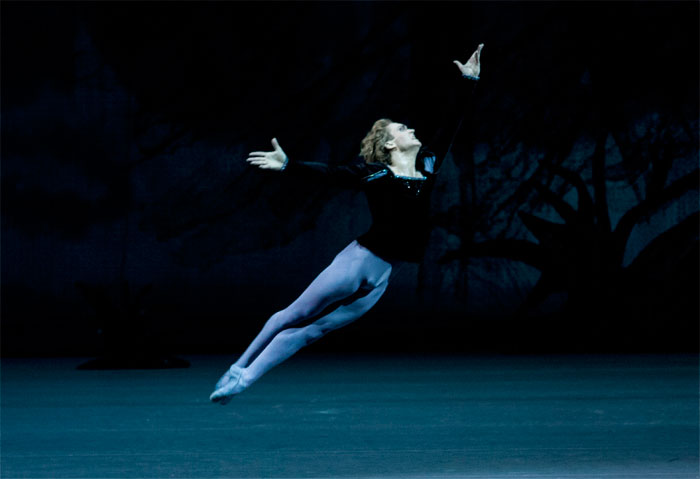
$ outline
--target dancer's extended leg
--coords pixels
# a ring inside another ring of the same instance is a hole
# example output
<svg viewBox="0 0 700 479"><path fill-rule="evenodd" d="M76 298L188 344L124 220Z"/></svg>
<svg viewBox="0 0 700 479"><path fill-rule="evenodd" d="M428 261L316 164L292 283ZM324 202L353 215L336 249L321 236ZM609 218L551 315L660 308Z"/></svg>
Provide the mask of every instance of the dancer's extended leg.
<svg viewBox="0 0 700 479"><path fill-rule="evenodd" d="M356 300L358 295L372 297L374 295L368 293L382 286L376 294L384 289L392 269L391 264L376 256L354 241L337 255L333 262L314 280L298 299L287 308L273 315L266 323L262 330L243 354L215 385L217 390L231 382L236 382L246 367L251 364L278 334L295 325L311 321L332 304L340 302L344 300L348 301L340 312ZM299 347L275 363L278 364L299 349ZM259 374L252 376L257 380ZM358 306L366 302L361 300ZM366 310L358 314L363 315Z"/></svg>
<svg viewBox="0 0 700 479"><path fill-rule="evenodd" d="M355 254L351 244L338 254L329 266L322 271L296 300L286 308L272 315L268 320L260 332L234 364L239 367L244 368L262 351L277 333L286 328L312 318L320 313L329 305L353 295L361 286L364 278L361 258Z"/></svg>
<svg viewBox="0 0 700 479"><path fill-rule="evenodd" d="M382 284L368 290L366 294L347 304L343 304L328 314L306 326L298 328L288 328L283 330L276 335L250 365L242 370L240 379L233 381L217 390L212 394L212 400L220 401L224 404L228 403L232 396L240 392L249 386L272 368L287 359L303 347L312 343L331 331L351 323L366 313L379 299L386 289L389 282L385 280Z"/></svg>
<svg viewBox="0 0 700 479"><path fill-rule="evenodd" d="M306 326L298 328L287 328L276 335L268 345L245 370L244 379L251 384L273 367L287 359L301 348L314 342L329 332L351 323L363 315L377 302L384 292L388 283L386 282L373 289L363 296L349 304L339 306L338 308L314 322Z"/></svg>

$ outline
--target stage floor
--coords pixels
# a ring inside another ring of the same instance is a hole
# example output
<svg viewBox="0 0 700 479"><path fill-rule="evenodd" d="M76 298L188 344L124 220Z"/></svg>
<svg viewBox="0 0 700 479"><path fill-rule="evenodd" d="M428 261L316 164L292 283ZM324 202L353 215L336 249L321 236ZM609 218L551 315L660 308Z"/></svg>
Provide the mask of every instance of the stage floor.
<svg viewBox="0 0 700 479"><path fill-rule="evenodd" d="M192 363L189 369L87 371L74 368L88 358L54 359L3 359L1 363L1 478L193 478L238 477L293 478L698 478L699 457L698 426L698 355L607 356L297 356L272 371L225 407L208 401L214 383L230 364L232 357L182 355Z"/></svg>

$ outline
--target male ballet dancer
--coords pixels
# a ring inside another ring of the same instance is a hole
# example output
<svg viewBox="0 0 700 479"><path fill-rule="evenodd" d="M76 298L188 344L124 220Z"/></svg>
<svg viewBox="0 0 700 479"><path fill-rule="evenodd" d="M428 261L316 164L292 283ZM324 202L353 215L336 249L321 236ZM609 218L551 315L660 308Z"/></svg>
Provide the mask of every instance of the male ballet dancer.
<svg viewBox="0 0 700 479"><path fill-rule="evenodd" d="M240 357L218 381L210 398L213 402L228 403L232 397L246 389L266 372L291 356L301 348L317 340L329 332L353 322L374 306L386 289L392 268L399 261L420 261L430 232L429 223L430 196L440 165L448 151L464 112L464 105L456 103L453 115L457 126L443 130L432 143L434 149L430 151L423 148L414 131L403 124L386 119L377 120L361 143L360 155L365 161L343 166L335 166L322 163L290 161L276 139L272 139L273 151L250 153L247 162L262 169L277 170L290 177L295 175L314 176L345 186L362 189L366 194L373 221L369 231L350 243L290 306L272 315L254 340ZM463 76L476 85L480 72L480 55L484 44L480 44L466 64L454 61Z"/></svg>

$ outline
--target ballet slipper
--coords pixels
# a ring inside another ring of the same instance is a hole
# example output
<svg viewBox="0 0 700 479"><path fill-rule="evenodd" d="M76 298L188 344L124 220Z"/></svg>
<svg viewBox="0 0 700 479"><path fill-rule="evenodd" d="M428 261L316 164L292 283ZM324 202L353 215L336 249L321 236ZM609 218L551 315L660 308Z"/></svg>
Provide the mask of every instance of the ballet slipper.
<svg viewBox="0 0 700 479"><path fill-rule="evenodd" d="M216 390L211 394L210 399L212 402L219 403L222 405L228 404L233 397L234 396L240 393L247 388L242 374L239 374L237 378L228 382L227 384Z"/></svg>
<svg viewBox="0 0 700 479"><path fill-rule="evenodd" d="M237 379L241 374L242 369L234 364L229 369L218 381L215 386L215 391L221 388L227 384L232 380Z"/></svg>

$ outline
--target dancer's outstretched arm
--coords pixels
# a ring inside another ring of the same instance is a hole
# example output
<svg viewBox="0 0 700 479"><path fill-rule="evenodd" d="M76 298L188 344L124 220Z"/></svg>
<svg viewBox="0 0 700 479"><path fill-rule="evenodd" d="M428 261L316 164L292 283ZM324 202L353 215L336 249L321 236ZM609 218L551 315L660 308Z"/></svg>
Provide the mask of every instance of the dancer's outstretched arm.
<svg viewBox="0 0 700 479"><path fill-rule="evenodd" d="M344 165L334 165L320 162L290 161L275 137L272 142L273 151L255 151L250 153L246 161L250 164L259 168L286 172L284 174L301 175L318 179L334 185L353 188L361 188L361 179L374 173L381 168L377 165L371 165L358 161Z"/></svg>
<svg viewBox="0 0 700 479"><path fill-rule="evenodd" d="M474 91L481 72L480 56L484 45L480 43L467 62L463 64L457 60L452 61L458 68L463 78L456 78L456 99L450 102L450 108L447 113L447 117L442 121L439 129L429 140L426 144L429 151L434 154L436 164L433 168L434 173L438 171L441 164L451 147L462 125L465 116L470 109L470 103L473 97ZM472 85L464 85L465 81Z"/></svg>

